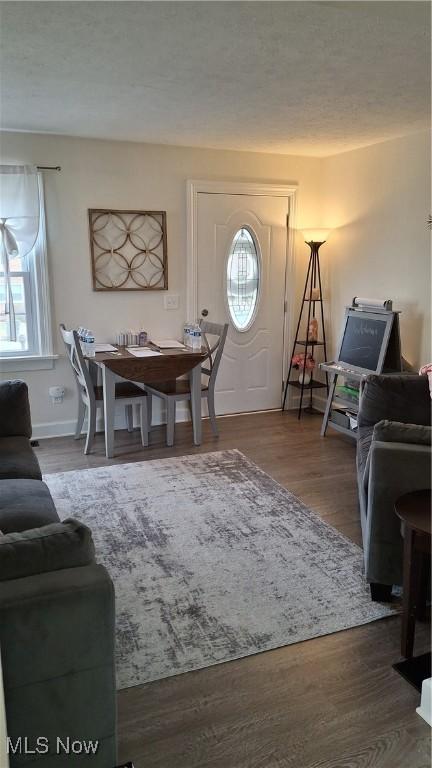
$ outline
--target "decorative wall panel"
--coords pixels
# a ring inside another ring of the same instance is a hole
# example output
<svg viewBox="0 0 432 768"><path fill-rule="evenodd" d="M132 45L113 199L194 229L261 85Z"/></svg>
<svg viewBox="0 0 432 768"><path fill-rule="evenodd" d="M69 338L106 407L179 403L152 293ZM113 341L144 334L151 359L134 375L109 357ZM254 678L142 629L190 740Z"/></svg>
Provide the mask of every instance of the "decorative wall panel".
<svg viewBox="0 0 432 768"><path fill-rule="evenodd" d="M133 290L163 290L168 288L166 219L166 211L125 211L98 209L89 209L90 246L91 250L93 285L94 291Z"/></svg>

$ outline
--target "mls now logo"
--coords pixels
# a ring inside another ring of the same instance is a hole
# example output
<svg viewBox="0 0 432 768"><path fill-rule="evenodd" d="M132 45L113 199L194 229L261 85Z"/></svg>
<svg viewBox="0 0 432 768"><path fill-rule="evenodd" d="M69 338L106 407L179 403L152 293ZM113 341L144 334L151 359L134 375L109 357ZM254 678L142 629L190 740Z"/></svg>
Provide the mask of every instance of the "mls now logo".
<svg viewBox="0 0 432 768"><path fill-rule="evenodd" d="M32 740L27 737L20 736L14 742L9 736L7 739L7 753L11 755L39 755L48 754L48 752L53 751L57 754L78 755L89 755L96 754L99 746L99 741L72 739L68 737L63 738L57 737L52 744L47 736L39 736Z"/></svg>
<svg viewBox="0 0 432 768"><path fill-rule="evenodd" d="M68 736L64 741L57 736L56 743L56 752L58 754L89 755L96 754L99 746L99 741L87 740L73 740Z"/></svg>

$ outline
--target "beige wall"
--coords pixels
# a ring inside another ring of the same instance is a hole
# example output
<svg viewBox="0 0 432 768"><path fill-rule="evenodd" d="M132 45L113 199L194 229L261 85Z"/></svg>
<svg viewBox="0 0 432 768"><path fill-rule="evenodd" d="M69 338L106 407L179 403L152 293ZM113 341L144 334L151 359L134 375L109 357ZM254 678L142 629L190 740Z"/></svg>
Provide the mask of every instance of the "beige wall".
<svg viewBox="0 0 432 768"><path fill-rule="evenodd" d="M393 299L395 309L401 310L402 354L415 367L431 360L430 339L431 308L430 237L426 224L430 209L430 134L424 132L325 159L323 164L324 220L333 229L329 241L322 249L329 261L330 331L333 341L333 353L337 344L345 305L349 304L354 295Z"/></svg>
<svg viewBox="0 0 432 768"><path fill-rule="evenodd" d="M186 317L186 179L193 178L290 183L298 184L297 219L299 225L315 222L320 206L320 160L253 153L203 150L133 143L99 141L54 136L6 133L2 135L1 152L3 162L26 162L44 165L61 165L62 173L45 173L45 189L53 320L56 350L63 354L57 330L60 321L71 327L83 325L92 329L100 340L110 340L118 330L142 326L155 335L177 336ZM164 292L146 293L96 293L92 292L88 235L87 209L98 207L167 210L169 269L169 291L180 295L179 311L166 311L163 307ZM71 431L76 405L73 381L65 359L57 361L54 370L18 373L29 383L33 420L36 434L50 434L53 422L60 422L56 432ZM64 384L68 390L63 405L52 406L47 389L54 384ZM299 252L298 269L303 272L304 251Z"/></svg>
<svg viewBox="0 0 432 768"><path fill-rule="evenodd" d="M193 149L26 134L2 134L1 160L62 166L62 173L46 173L45 180L52 307L56 350L62 354L57 331L59 321L69 326L84 325L93 329L100 340L111 339L118 330L142 325L152 333L169 336L178 334L186 314L186 179L191 178L298 183L297 226L329 225L334 231L321 251L329 337L335 350L344 310L354 295L392 298L401 315L403 353L414 366L431 359L430 344L430 247L425 221L430 210L430 147L428 134L423 133L323 159ZM167 211L169 265L169 291L180 295L179 311L166 311L163 307L163 293L105 294L92 292L86 211L90 207L161 209ZM35 434L70 432L75 418L75 391L70 371L64 358L57 361L53 370L17 374L29 382ZM295 288L298 305L308 250L299 234L297 238ZM68 390L63 405L52 407L47 388L54 384L64 384Z"/></svg>

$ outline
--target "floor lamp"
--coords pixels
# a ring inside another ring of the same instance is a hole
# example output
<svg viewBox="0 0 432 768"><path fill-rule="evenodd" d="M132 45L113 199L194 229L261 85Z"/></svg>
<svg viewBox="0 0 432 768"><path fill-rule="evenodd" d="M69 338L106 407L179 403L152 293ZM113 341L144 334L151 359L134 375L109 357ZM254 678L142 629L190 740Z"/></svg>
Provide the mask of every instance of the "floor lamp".
<svg viewBox="0 0 432 768"><path fill-rule="evenodd" d="M313 389L327 388L328 393L328 378L326 373L326 383L314 380L312 371L309 382L306 375L308 355L312 356L315 347L322 345L325 359L327 358L325 328L324 321L322 287L319 254L319 249L326 241L328 234L328 230L316 229L303 231L305 241L310 248L310 254L306 278L296 332L291 355L287 379L285 385L282 410L284 410L289 385L300 391L300 400L298 412L298 418L300 419L302 411L304 392L309 392L309 403L308 410L313 411ZM302 349L297 355L299 363L303 370L299 380L291 379L292 370L294 365L293 361L298 347ZM313 330L317 325L315 314L317 304L320 308L321 324L321 340ZM307 319L305 335L303 339L299 338L301 322L306 306L307 308ZM311 324L311 320L315 320L315 324Z"/></svg>

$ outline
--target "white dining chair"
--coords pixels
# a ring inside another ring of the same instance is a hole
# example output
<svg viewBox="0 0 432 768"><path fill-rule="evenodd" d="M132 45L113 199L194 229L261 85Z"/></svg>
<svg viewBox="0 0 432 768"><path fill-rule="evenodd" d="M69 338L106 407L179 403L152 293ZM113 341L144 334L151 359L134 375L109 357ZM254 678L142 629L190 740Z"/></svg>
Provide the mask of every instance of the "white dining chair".
<svg viewBox="0 0 432 768"><path fill-rule="evenodd" d="M218 433L215 410L215 389L216 379L224 348L229 324L218 324L201 320L200 324L203 342L209 352L200 372L208 379L202 384L201 397L207 399L209 417L213 433L216 437ZM165 401L167 412L167 445L172 446L174 442L174 437L176 414L176 403L180 401L187 401L189 405L192 419L190 379L179 378L171 382L163 382L145 386L149 398L157 397ZM216 341L211 345L207 336L215 337ZM149 407L149 426L151 423L151 401Z"/></svg>
<svg viewBox="0 0 432 768"><path fill-rule="evenodd" d="M88 416L87 433L84 454L90 454L96 430L96 416L98 408L103 408L103 387L94 383L83 355L78 335L76 330L67 330L64 325L60 323L60 330L67 354L73 370L78 392L78 414L75 435L75 439L80 439L86 411ZM148 411L149 405L147 393L142 389L132 382L116 382L115 389L115 404L119 403L125 406L126 423L130 432L133 428L133 403L139 404L140 418L141 440L143 446L148 447L149 429Z"/></svg>

